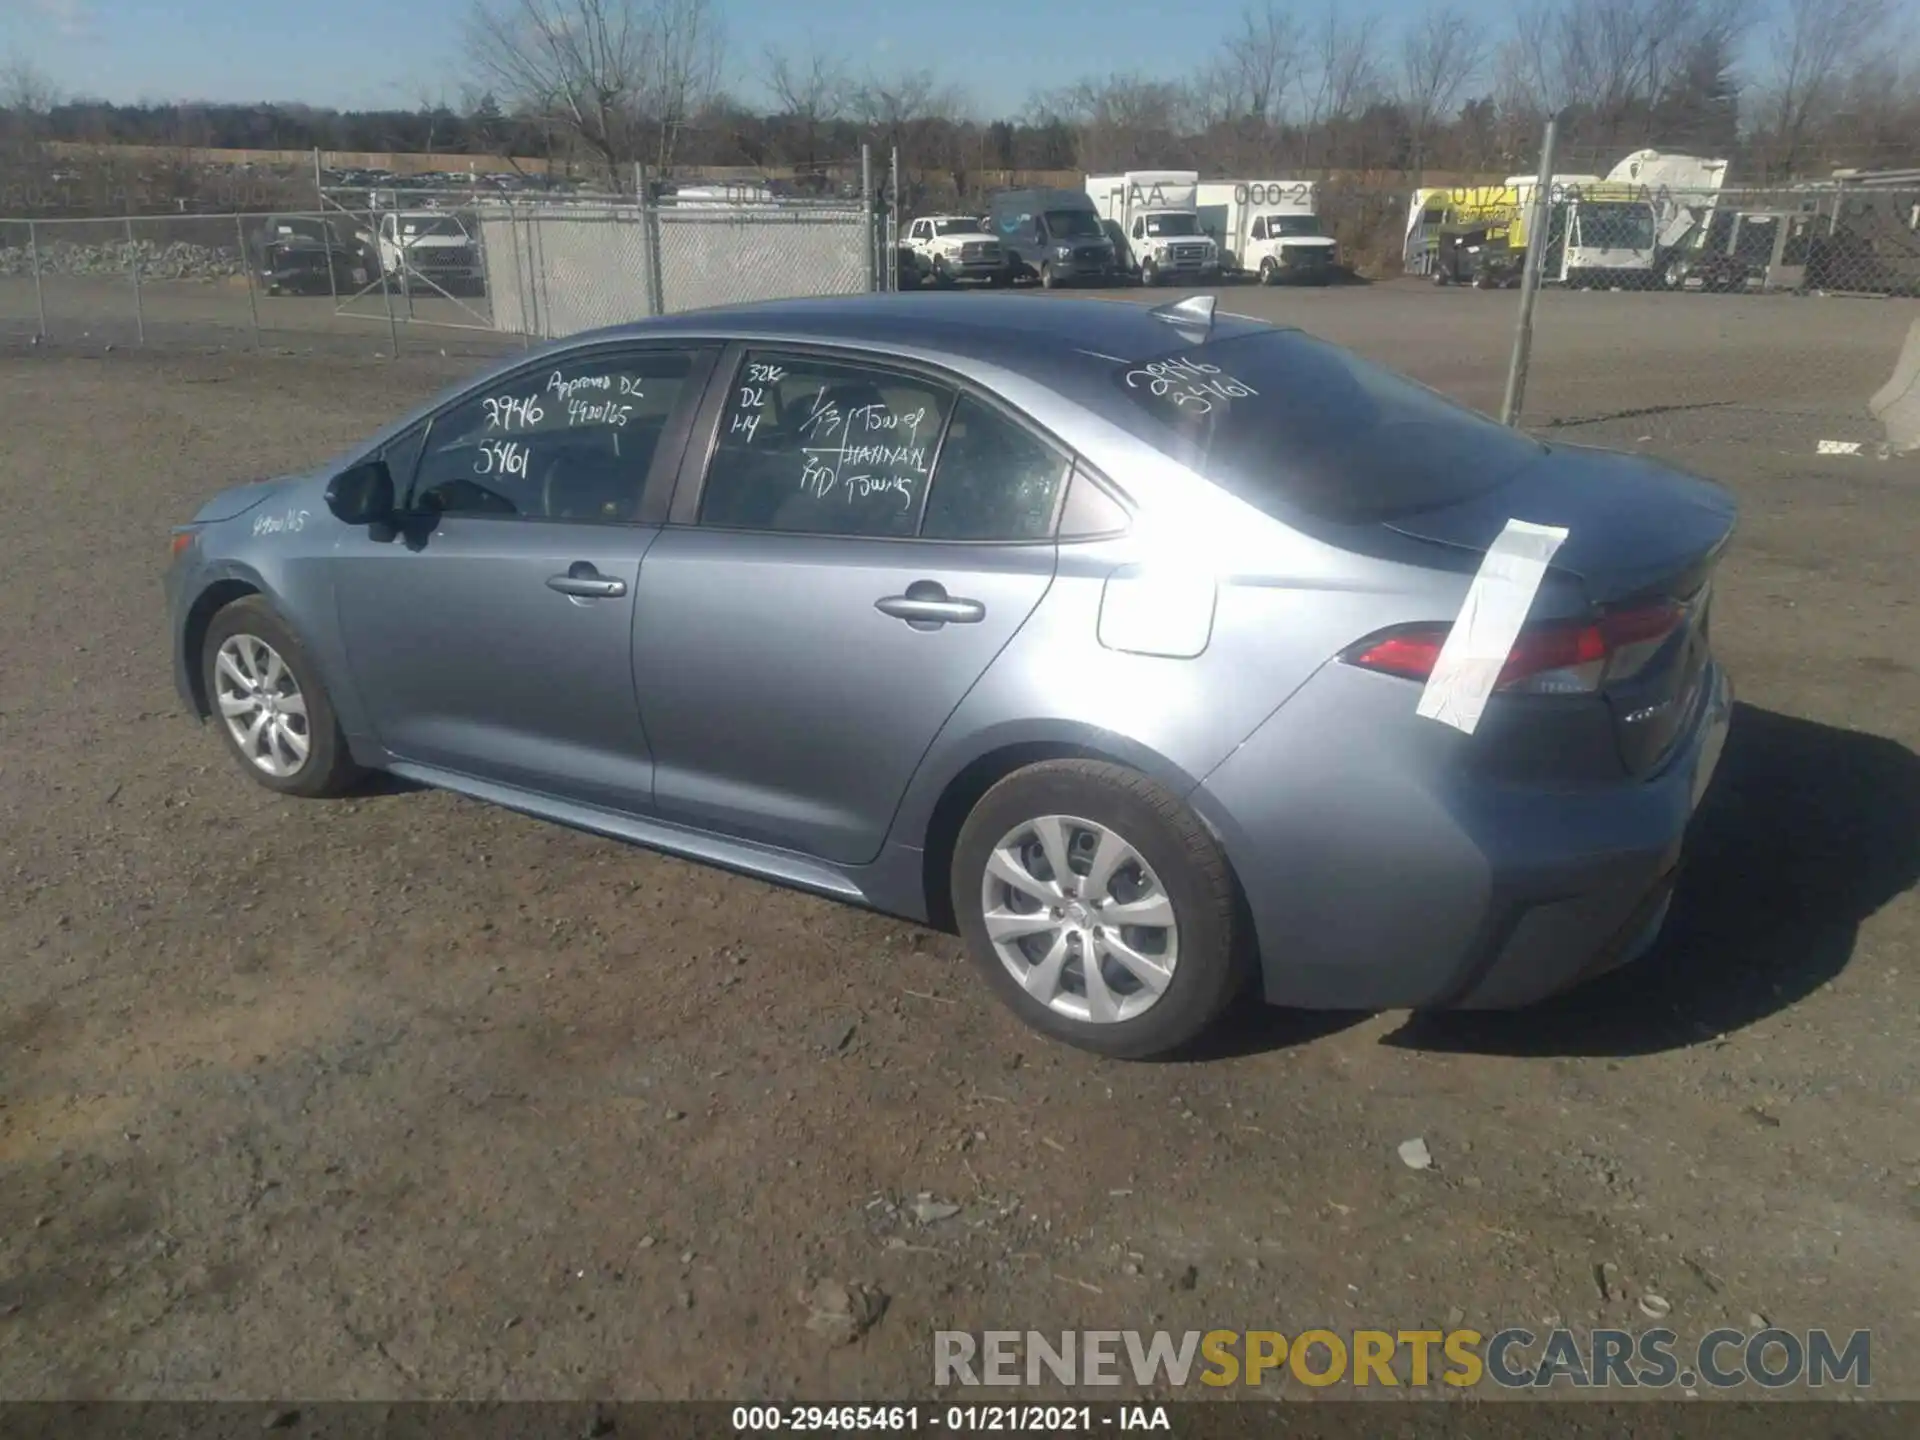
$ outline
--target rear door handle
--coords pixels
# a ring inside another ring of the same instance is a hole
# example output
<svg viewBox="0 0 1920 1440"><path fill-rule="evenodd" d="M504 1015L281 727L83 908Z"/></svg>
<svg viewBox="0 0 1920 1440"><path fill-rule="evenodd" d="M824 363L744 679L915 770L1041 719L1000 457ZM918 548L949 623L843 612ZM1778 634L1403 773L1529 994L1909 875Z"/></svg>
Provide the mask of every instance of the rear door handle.
<svg viewBox="0 0 1920 1440"><path fill-rule="evenodd" d="M985 607L981 602L968 598L950 597L940 583L918 580L908 587L905 594L885 597L875 602L875 607L882 613L905 621L917 629L934 629L948 623L977 623L984 619Z"/></svg>
<svg viewBox="0 0 1920 1440"><path fill-rule="evenodd" d="M590 562L575 562L566 574L549 577L546 582L548 588L574 598L618 598L628 593L626 583L622 580L601 575Z"/></svg>

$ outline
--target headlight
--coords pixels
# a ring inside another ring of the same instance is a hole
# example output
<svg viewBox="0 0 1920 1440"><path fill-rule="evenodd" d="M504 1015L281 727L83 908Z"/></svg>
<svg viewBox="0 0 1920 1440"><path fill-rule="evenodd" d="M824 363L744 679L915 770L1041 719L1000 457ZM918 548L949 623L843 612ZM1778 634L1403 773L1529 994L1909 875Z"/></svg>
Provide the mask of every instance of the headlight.
<svg viewBox="0 0 1920 1440"><path fill-rule="evenodd" d="M1070 258L1072 254L1072 250L1071 246L1064 244L1055 246L1055 254L1057 258Z"/></svg>

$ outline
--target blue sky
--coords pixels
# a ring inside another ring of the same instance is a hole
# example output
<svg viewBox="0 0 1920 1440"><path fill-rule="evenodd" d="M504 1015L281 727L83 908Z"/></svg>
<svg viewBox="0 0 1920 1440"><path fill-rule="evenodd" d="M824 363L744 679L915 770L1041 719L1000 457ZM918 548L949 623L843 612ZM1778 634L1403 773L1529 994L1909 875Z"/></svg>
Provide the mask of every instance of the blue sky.
<svg viewBox="0 0 1920 1440"><path fill-rule="evenodd" d="M29 58L67 95L85 94L122 102L141 100L302 101L318 105L413 107L436 95L458 104L463 59L462 34L472 0L0 0L0 59ZM1239 0L1206 9L1160 0L972 0L960 5L841 0L806 6L790 0L718 0L729 21L729 87L749 102L764 99L761 57L767 45L834 50L852 72L892 73L927 68L964 88L979 113L1003 114L1023 107L1031 93L1087 75L1123 70L1173 76L1195 68L1235 25ZM1370 8L1387 22L1424 8L1424 0L1379 0ZM1496 18L1508 8L1498 0L1454 0L1463 11ZM1321 5L1308 0L1302 14L1322 14Z"/></svg>

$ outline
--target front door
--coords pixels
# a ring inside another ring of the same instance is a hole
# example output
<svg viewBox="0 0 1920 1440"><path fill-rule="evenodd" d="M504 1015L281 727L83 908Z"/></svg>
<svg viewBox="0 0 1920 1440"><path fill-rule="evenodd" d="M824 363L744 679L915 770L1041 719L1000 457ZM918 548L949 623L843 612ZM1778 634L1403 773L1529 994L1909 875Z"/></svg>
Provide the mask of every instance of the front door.
<svg viewBox="0 0 1920 1440"><path fill-rule="evenodd" d="M430 422L410 485L402 475L407 517L393 538L355 531L337 556L339 611L353 677L381 744L398 760L632 813L648 808L653 763L634 696L631 643L641 561L660 530L642 519L642 496L656 461L671 470L675 416L689 396L690 353L626 351L524 371L450 406Z"/></svg>
<svg viewBox="0 0 1920 1440"><path fill-rule="evenodd" d="M634 645L642 713L655 756L655 807L662 818L851 865L875 859L915 769L945 721L1039 603L1055 573L1054 516L1069 464L1067 456L989 402L923 377L807 355L746 354L728 396L704 487L675 498L675 516L642 565Z"/></svg>

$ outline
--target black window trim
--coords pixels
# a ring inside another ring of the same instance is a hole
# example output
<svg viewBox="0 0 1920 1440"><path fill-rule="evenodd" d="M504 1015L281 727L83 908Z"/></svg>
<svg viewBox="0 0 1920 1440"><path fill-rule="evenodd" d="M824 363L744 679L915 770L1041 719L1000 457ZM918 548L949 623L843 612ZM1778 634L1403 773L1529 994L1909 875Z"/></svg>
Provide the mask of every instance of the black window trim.
<svg viewBox="0 0 1920 1440"><path fill-rule="evenodd" d="M1059 544L1058 528L1067 494L1083 463L1074 449L992 393L943 367L913 358L833 343L755 339L730 341L714 365L694 426L692 441L685 448L665 524L672 527L795 539L1017 548ZM765 352L894 372L925 383L939 385L952 394L929 467L929 478L913 535L890 536L820 531L792 531L700 524L698 516L712 462L719 448L720 425L749 353ZM970 540L924 537L919 533L938 473L938 465L952 417L962 395L984 405L1061 458L1067 472L1057 491L1046 535L1032 538L1004 540ZM1110 484L1101 487L1131 510Z"/></svg>
<svg viewBox="0 0 1920 1440"><path fill-rule="evenodd" d="M1101 472L1082 457L1076 456L1066 483L1060 487L1052 523L1052 534L1057 544L1076 545L1105 542L1121 538L1131 533L1136 509L1131 500ZM1073 485L1084 482L1099 491L1122 511L1124 518L1120 525L1106 530L1062 535L1060 529Z"/></svg>
<svg viewBox="0 0 1920 1440"><path fill-rule="evenodd" d="M436 426L451 414L497 390L510 387L531 376L557 368L597 362L605 357L670 353L688 356L689 368L640 487L635 515L624 521L588 517L566 519L486 512L455 511L438 519L590 526L601 528L659 527L665 520L675 478L692 433L695 419L723 346L715 341L682 337L626 337L606 340L547 354L473 384L435 408L431 414L381 447L381 456L420 430L421 442L408 477L393 476L397 503L403 516L426 512L413 512L414 489Z"/></svg>

